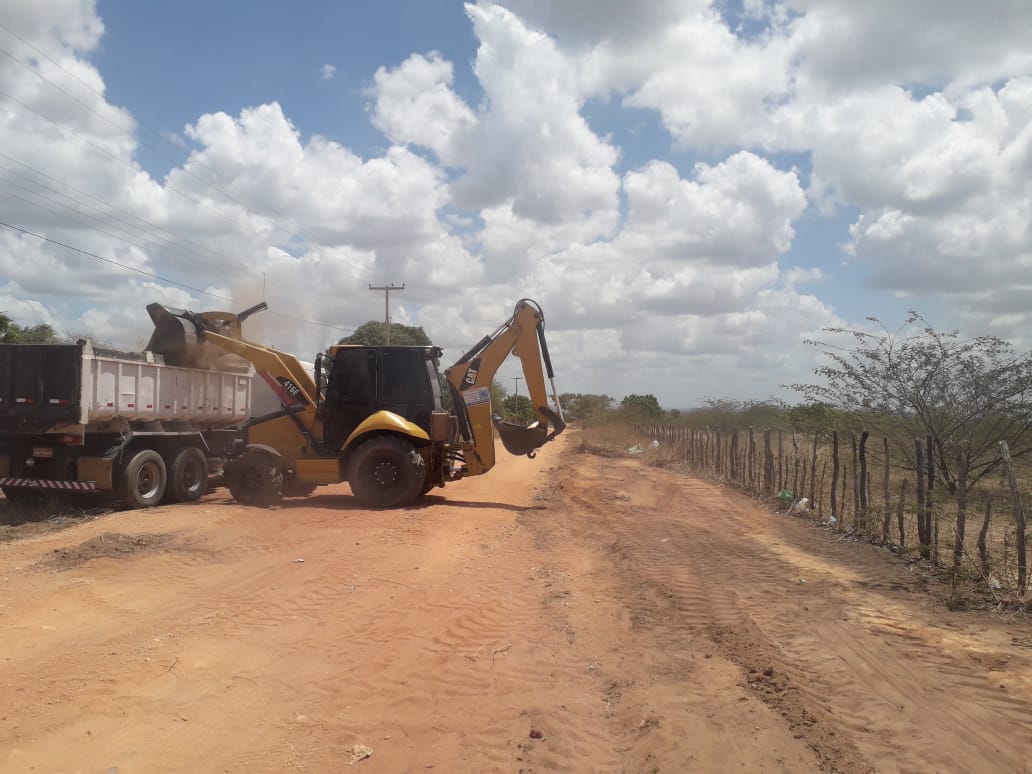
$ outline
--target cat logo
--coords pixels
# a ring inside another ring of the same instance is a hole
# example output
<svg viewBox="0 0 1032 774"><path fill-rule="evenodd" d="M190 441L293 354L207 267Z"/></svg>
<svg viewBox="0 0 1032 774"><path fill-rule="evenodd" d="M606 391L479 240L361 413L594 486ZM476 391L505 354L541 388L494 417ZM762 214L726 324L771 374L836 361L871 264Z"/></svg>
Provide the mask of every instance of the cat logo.
<svg viewBox="0 0 1032 774"><path fill-rule="evenodd" d="M463 389L467 389L476 385L477 377L481 362L480 358L475 358L468 367L463 381Z"/></svg>

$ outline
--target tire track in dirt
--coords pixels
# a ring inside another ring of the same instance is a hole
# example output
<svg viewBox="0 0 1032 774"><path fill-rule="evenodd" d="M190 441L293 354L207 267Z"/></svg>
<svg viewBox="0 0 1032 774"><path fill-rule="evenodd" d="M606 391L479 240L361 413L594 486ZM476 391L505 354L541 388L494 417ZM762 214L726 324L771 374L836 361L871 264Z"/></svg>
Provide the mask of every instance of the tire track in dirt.
<svg viewBox="0 0 1032 774"><path fill-rule="evenodd" d="M697 648L702 637L708 636L724 655L743 668L745 684L784 717L790 728L814 749L821 763L835 770L860 771L872 767L889 771L965 770L1022 771L1022 749L1032 748L1028 696L1015 699L1005 694L962 655L945 651L922 634L923 618L904 606L896 613L911 616L913 623L877 613L883 595L849 586L831 572L816 571L810 562L804 571L769 548L778 539L769 522L778 518L737 502L743 499L712 484L638 466L636 461L608 461L605 475L568 477L563 481L568 501L593 514L589 539L610 540L607 550L617 575L634 578L632 622L661 619L667 641L691 642ZM799 535L808 530L795 523Z"/></svg>

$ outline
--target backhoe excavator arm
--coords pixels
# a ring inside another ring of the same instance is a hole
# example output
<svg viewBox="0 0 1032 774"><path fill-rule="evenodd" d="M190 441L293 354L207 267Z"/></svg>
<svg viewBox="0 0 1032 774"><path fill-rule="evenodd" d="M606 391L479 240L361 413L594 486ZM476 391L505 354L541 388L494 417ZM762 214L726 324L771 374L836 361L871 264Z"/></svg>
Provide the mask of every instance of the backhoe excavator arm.
<svg viewBox="0 0 1032 774"><path fill-rule="evenodd" d="M460 416L460 425L467 437L463 447L469 476L488 472L495 462L493 430L497 430L507 450L512 454L534 456L535 451L566 428L555 387L553 371L544 334L544 318L538 303L523 298L517 304L511 318L461 357L445 374L456 400L456 411ZM500 366L511 352L520 359L531 402L537 421L528 428L504 421L493 415L490 400L490 386ZM545 370L550 381L555 410L549 406L545 380ZM549 433L549 422L555 428Z"/></svg>

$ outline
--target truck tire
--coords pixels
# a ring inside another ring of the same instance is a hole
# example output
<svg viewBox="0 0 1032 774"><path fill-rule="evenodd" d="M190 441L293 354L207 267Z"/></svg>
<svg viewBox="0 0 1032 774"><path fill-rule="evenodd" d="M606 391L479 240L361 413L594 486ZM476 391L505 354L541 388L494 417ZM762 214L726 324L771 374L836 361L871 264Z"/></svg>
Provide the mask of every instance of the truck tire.
<svg viewBox="0 0 1032 774"><path fill-rule="evenodd" d="M167 481L167 473L164 461L158 452L148 449L136 451L119 473L118 494L123 503L133 509L154 507L159 504L165 492Z"/></svg>
<svg viewBox="0 0 1032 774"><path fill-rule="evenodd" d="M179 450L173 458L168 468L168 483L166 489L166 501L175 503L196 501L208 491L208 469L207 458L199 448L190 446Z"/></svg>
<svg viewBox="0 0 1032 774"><path fill-rule="evenodd" d="M39 490L31 488L27 488L8 486L0 488L6 498L14 504L19 506L28 507L37 506L42 504L44 498Z"/></svg>
<svg viewBox="0 0 1032 774"><path fill-rule="evenodd" d="M413 503L418 497L426 478L425 463L422 457L409 442L395 436L377 436L361 444L352 454L348 468L348 480L353 493L362 503L371 507L384 508L400 507Z"/></svg>
<svg viewBox="0 0 1032 774"><path fill-rule="evenodd" d="M283 475L275 456L252 448L225 464L224 475L225 483L234 499L243 504L265 507L278 503L282 499Z"/></svg>

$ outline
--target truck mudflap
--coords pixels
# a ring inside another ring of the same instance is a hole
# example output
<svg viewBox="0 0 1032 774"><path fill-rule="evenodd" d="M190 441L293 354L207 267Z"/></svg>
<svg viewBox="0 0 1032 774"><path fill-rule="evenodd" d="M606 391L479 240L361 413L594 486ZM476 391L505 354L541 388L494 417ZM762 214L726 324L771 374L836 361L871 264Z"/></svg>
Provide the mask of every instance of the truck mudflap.
<svg viewBox="0 0 1032 774"><path fill-rule="evenodd" d="M9 488L40 489L51 490L99 492L95 481L70 481L46 479L7 477L0 477L0 487Z"/></svg>

